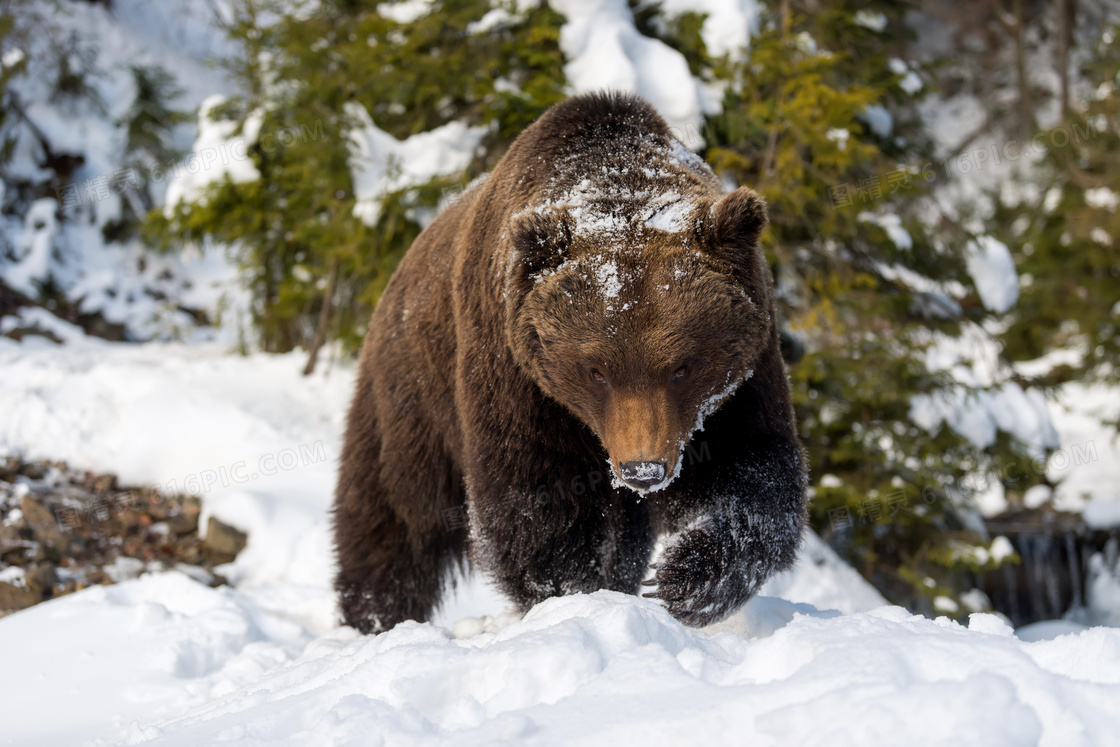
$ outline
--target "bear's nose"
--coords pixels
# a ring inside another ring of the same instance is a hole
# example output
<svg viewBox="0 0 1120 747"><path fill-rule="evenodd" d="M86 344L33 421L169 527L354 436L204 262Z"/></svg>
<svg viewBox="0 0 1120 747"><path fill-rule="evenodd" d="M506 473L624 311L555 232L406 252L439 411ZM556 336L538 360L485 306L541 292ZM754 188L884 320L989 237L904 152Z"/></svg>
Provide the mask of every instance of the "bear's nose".
<svg viewBox="0 0 1120 747"><path fill-rule="evenodd" d="M620 473L623 480L632 487L646 489L663 481L666 475L666 462L630 461L629 462L620 463Z"/></svg>

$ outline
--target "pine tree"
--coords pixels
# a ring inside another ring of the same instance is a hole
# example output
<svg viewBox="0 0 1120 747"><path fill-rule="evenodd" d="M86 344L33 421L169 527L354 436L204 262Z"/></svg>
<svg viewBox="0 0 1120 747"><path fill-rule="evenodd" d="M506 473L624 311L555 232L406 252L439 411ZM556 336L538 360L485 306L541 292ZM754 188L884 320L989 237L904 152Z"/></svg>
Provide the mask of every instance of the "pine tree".
<svg viewBox="0 0 1120 747"><path fill-rule="evenodd" d="M9 180L3 170L4 165L10 160L15 142L7 125L11 117L9 84L11 80L22 72L27 65L22 51L6 51L0 65L0 139L0 177L3 177L3 191L0 191L0 208L3 208L4 198ZM11 34L14 24L14 17L6 11L0 14L0 49L6 48L4 42Z"/></svg>
<svg viewBox="0 0 1120 747"><path fill-rule="evenodd" d="M188 113L175 108L174 102L182 93L173 76L161 67L153 65L132 65L129 69L135 88L132 104L118 123L123 130L125 139L123 167L114 174L114 188L123 196L121 218L106 225L103 232L107 241L126 241L142 231L142 225L154 203L151 192L153 174L162 175L165 166L174 162L183 155L172 146L174 129L189 119Z"/></svg>
<svg viewBox="0 0 1120 747"><path fill-rule="evenodd" d="M37 167L29 169L27 158L18 177L4 171L5 201L12 215L21 218L36 200L55 199L60 236L70 227L101 221L104 244L125 244L136 235L153 202L148 186L151 167L172 161L177 155L171 147L172 131L186 116L173 107L179 92L171 75L157 65L135 65L125 69L107 69L98 39L69 23L67 4L40 4L26 0L0 0L0 22L7 61L0 73L4 99L0 114L0 162L8 157L18 139ZM69 289L58 287L52 271L37 294L59 314L84 324L89 331L119 338L125 334L122 326L102 319L98 312L78 312L82 299L68 297ZM73 151L73 142L56 142L58 132L42 125L53 117L100 121L118 128L120 147L114 142L90 142L91 152ZM135 88L130 106L119 120L114 117L102 96L105 81L118 74L130 75ZM58 254L71 256L96 251L97 247L84 242ZM112 191L122 197L119 217L103 220L117 209ZM108 166L112 169L95 174L90 163ZM19 74L19 86L10 85Z"/></svg>
<svg viewBox="0 0 1120 747"><path fill-rule="evenodd" d="M485 0L434 1L425 15L407 24L397 22L362 3L322 2L309 12L259 0L241 0L225 30L245 51L229 63L246 94L227 103L217 114L242 123L251 115L264 117L261 132L298 131L322 127L323 135L268 152L258 143L250 153L262 177L255 182L217 184L201 203L179 206L172 220L156 212L150 220L149 235L189 241L213 240L234 247L252 286L256 321L264 350L285 351L301 346L311 350L307 370L313 369L318 348L330 336L352 351L358 348L367 318L393 268L420 230L418 209L433 208L448 189L462 184L492 165L519 132L562 95L562 59L558 47L559 16L542 6L517 14L511 4L504 18L483 34L472 27L493 9ZM357 125L347 103L362 104L380 128L401 139L455 120L488 127L482 157L461 177L420 185L386 196L376 225L366 226L354 216L355 197L349 169L350 134Z"/></svg>
<svg viewBox="0 0 1120 747"><path fill-rule="evenodd" d="M1120 129L1120 49L1115 42L1120 35L1120 26L1112 25L1098 30L1079 75L1088 96L1068 109L1067 120L1055 129L1039 131L1033 142L1043 145L1046 157L1028 176L1043 187L1034 197L1011 206L1001 201L992 222L1009 244L1017 247L1015 259L1023 274L1022 292L1013 320L1002 336L1008 358L1017 361L1039 359L1052 350L1071 350L1077 355L1072 359L1068 356L1042 374L1036 384L1052 387L1071 380L1114 383L1120 381Z"/></svg>

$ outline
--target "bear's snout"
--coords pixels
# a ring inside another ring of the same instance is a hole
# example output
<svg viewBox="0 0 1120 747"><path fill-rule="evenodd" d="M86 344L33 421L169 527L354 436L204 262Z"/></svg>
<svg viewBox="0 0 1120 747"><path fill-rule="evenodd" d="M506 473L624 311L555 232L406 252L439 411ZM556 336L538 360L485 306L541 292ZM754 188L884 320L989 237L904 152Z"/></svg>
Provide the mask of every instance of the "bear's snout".
<svg viewBox="0 0 1120 747"><path fill-rule="evenodd" d="M619 464L621 478L630 486L640 489L647 489L663 481L667 473L667 467L666 462L634 461Z"/></svg>
<svg viewBox="0 0 1120 747"><path fill-rule="evenodd" d="M679 417L672 402L664 388L639 389L621 388L613 392L607 407L602 439L617 477L630 488L641 491L658 490L668 484L676 462L673 446L677 439Z"/></svg>

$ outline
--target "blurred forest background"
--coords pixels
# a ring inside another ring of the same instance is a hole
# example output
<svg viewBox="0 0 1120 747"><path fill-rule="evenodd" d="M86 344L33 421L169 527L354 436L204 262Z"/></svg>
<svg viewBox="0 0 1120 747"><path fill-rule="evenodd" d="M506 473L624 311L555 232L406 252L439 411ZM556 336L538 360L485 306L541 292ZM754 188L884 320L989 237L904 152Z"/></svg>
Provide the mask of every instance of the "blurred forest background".
<svg viewBox="0 0 1120 747"><path fill-rule="evenodd" d="M221 340L245 350L306 351L308 371L355 355L381 288L418 232L474 178L492 168L521 130L566 94L602 87L636 89L663 112L680 139L703 156L729 186L750 185L767 198L772 222L762 240L777 282L786 355L813 480L812 527L891 600L923 612L960 616L995 605L1014 618L1053 616L1080 602L1086 574L1115 563L1120 482L1108 476L1071 483L1069 465L1108 461L1120 397L1120 4L1110 0L696 0L556 0L552 2L485 0L222 0L149 4L116 0L0 0L0 203L0 313L37 305L110 340ZM1085 439L1062 443L1050 413L1073 401L1098 418ZM7 325L8 336L51 332Z"/></svg>

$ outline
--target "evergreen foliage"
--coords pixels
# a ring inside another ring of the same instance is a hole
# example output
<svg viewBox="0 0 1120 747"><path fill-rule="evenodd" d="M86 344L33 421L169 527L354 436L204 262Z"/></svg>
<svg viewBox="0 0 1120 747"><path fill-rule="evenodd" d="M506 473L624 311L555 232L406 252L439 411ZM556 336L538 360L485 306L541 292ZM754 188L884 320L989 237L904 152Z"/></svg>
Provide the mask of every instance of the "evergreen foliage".
<svg viewBox="0 0 1120 747"><path fill-rule="evenodd" d="M82 192L77 180L85 163L85 154L69 152L64 145L57 153L52 139L25 107L26 102L9 89L9 82L21 75L30 76L32 66L35 80L29 84L33 91L37 81L45 84L47 90L37 92L50 102L79 121L86 116L109 117L99 86L111 73L100 66L98 45L72 30L64 32L53 23L51 11L59 14L61 6L52 0L52 8L26 0L3 0L0 4L0 41L10 40L19 61L0 70L0 87L6 100L0 112L0 131L3 135L1 159L9 158L19 133L38 141L44 177L40 180L4 179L14 194L8 195L24 205L44 196L63 200L63 192L72 187ZM133 64L128 70L134 87L130 105L117 122L123 146L114 173L92 175L113 180L112 188L124 198L121 216L104 226L105 242L124 242L137 234L154 202L151 190L152 167L172 162L181 154L172 146L174 129L189 118L173 104L182 92L172 75L156 64ZM76 216L61 210L58 217L62 222Z"/></svg>
<svg viewBox="0 0 1120 747"><path fill-rule="evenodd" d="M15 141L7 125L11 117L9 82L25 68L26 62L20 54L20 59L5 60L0 66L0 133L2 137L0 141L0 170L10 160ZM14 24L14 18L9 11L0 13L0 46L12 32ZM0 197L0 203L4 202Z"/></svg>
<svg viewBox="0 0 1120 747"><path fill-rule="evenodd" d="M300 138L294 145L267 152L258 142L250 152L262 177L258 182L216 184L204 202L181 206L172 220L153 213L148 232L159 239L214 240L234 247L253 288L255 320L264 349L283 352L301 346L315 352L326 337L340 340L348 351L357 350L371 309L392 270L421 229L419 219L446 195L492 165L516 135L563 95L562 57L558 48L560 17L543 5L518 15L511 4L504 19L484 32L472 27L493 9L486 0L436 0L425 15L407 24L395 22L370 4L340 1L319 3L314 12L258 0L240 0L226 30L245 52L227 63L247 94L222 108L220 114L242 122L251 113L264 113L262 132L323 127L323 138ZM382 130L400 139L454 121L488 126L481 157L460 179L433 183L388 196L375 226L365 226L354 214L355 197L347 160L352 148L350 134L356 125L347 102L362 104Z"/></svg>
<svg viewBox="0 0 1120 747"><path fill-rule="evenodd" d="M1120 47L1120 25L1100 29L1080 72L1088 94L1059 127L1037 133L1035 141L1044 145L1046 157L1032 177L1043 188L1013 207L1002 203L992 223L1001 229L1006 243L1017 248L1014 261L1022 274L1021 295L1008 329L1001 335L1011 360L1034 360L1053 350L1070 350L1076 354L1053 365L1036 383L1050 387L1070 380L1120 382L1120 198Z"/></svg>

